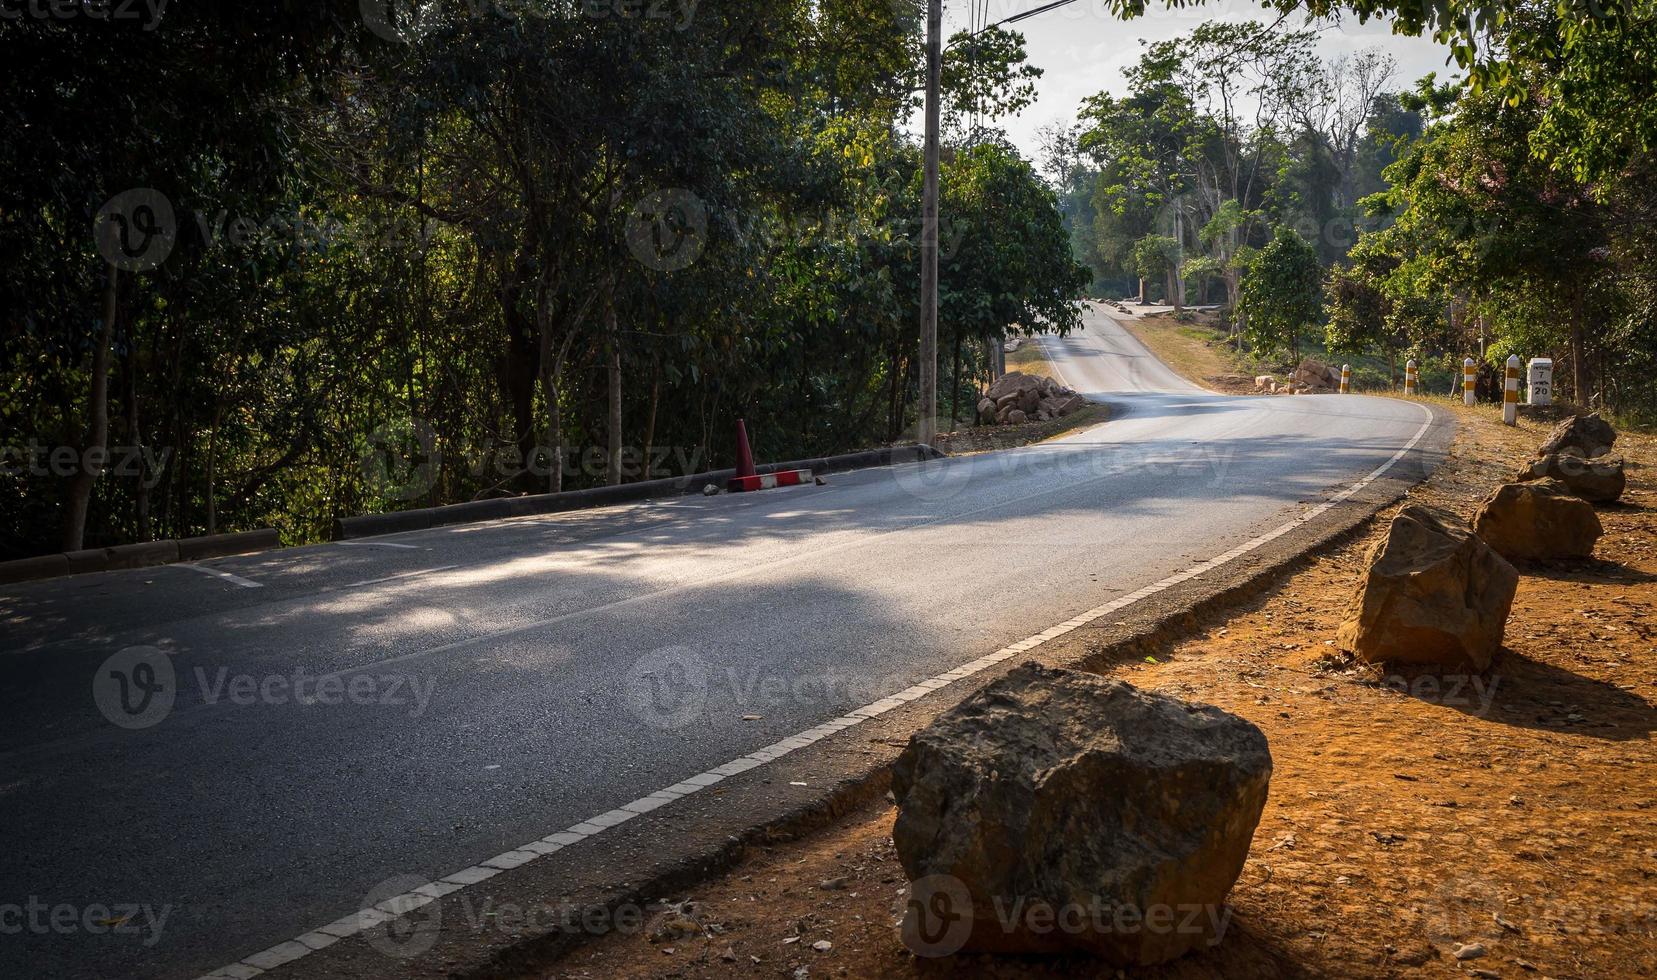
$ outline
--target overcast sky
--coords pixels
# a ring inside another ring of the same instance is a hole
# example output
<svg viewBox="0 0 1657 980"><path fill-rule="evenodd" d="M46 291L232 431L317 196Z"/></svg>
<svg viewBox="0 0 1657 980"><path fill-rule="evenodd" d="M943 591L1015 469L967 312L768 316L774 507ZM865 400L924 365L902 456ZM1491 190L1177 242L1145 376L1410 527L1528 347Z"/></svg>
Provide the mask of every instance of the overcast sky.
<svg viewBox="0 0 1657 980"><path fill-rule="evenodd" d="M1026 35L1028 60L1046 72L1037 83L1038 101L1020 115L998 121L1028 157L1039 162L1036 130L1051 121L1074 122L1080 101L1099 91L1125 94L1124 70L1136 62L1142 49L1140 41L1159 41L1183 35L1205 20L1274 20L1277 14L1247 0L1224 0L1182 10L1154 9L1141 18L1126 22L1104 13L1101 0L1081 0L1010 26ZM1362 26L1352 16L1339 25L1321 25L1320 53L1326 58L1376 45L1393 54L1398 63L1395 87L1404 87L1432 70L1442 79L1456 70L1446 64L1448 49L1427 39L1392 35L1390 23L1374 20ZM944 0L945 36L968 27L974 0ZM1041 5L1048 0L988 0L989 23ZM1299 25L1303 19L1296 14L1284 24Z"/></svg>

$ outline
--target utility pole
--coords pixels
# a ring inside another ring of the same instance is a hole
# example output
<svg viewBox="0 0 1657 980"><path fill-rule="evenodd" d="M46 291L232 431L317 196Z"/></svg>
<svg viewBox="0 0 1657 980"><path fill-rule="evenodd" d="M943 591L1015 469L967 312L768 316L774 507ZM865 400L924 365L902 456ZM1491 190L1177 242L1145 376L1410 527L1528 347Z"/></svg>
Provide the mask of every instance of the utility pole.
<svg viewBox="0 0 1657 980"><path fill-rule="evenodd" d="M936 436L938 272L939 230L940 84L942 52L942 0L927 0L927 63L925 85L924 181L921 247L921 314L919 356L920 406L917 441L929 445ZM1007 24L1014 23L1069 4L1076 0L1052 0L1046 4L987 26L980 33ZM1004 372L1003 354L997 353L997 360Z"/></svg>
<svg viewBox="0 0 1657 980"><path fill-rule="evenodd" d="M931 445L936 435L939 207L941 30L942 0L928 0L923 205L921 247L921 328L919 356L920 405L917 442Z"/></svg>

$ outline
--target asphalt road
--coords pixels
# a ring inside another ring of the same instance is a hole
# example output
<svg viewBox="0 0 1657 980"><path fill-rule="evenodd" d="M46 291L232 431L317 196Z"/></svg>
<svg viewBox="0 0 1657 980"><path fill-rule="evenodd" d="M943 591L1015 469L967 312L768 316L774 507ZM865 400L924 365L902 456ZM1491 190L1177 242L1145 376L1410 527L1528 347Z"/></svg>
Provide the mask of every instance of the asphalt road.
<svg viewBox="0 0 1657 980"><path fill-rule="evenodd" d="M832 476L827 485L673 501L421 532L216 561L0 587L0 797L9 845L0 859L0 976L195 977L355 911L379 884L403 874L437 878L798 732L1232 548L1384 464L1423 424L1423 411L1407 402L1358 397L1220 397L1188 386L1104 316L1089 314L1085 332L1044 343L1069 384L1115 406L1111 423L1027 449Z"/></svg>

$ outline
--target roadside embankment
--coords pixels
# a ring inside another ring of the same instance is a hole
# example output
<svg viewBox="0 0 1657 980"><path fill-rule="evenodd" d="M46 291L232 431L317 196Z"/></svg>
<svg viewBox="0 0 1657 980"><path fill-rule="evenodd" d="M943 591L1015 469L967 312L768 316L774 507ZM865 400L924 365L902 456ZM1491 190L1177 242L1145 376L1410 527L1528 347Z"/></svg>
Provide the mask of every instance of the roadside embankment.
<svg viewBox="0 0 1657 980"><path fill-rule="evenodd" d="M1269 799L1231 903L1232 917L1221 945L1136 975L1161 978L1317 976L1644 976L1657 968L1657 767L1652 743L1657 707L1657 438L1625 432L1616 447L1628 462L1628 488L1620 503L1599 508L1605 531L1593 559L1526 563L1501 653L1488 671L1476 674L1392 676L1339 655L1335 638L1372 546L1386 529L1391 509L1290 567L1239 604L1198 618L1186 640L1138 644L1130 658L1103 655L1091 666L1102 674L1234 712L1267 733L1275 763ZM606 937L536 976L735 977L1115 976L1087 958L915 957L894 929L907 883L891 843L895 807L878 800L808 838L753 849L730 873L669 898L694 926L664 937L653 918L638 932ZM1534 452L1551 423L1527 418L1510 430L1492 408L1455 409L1462 428L1440 470L1406 497L1466 517Z"/></svg>

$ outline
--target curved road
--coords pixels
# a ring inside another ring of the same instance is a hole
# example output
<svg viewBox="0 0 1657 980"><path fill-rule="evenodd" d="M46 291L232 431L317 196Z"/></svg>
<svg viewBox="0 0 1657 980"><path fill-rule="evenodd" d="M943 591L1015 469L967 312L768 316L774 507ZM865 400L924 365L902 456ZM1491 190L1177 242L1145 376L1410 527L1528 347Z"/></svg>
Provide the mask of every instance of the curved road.
<svg viewBox="0 0 1657 980"><path fill-rule="evenodd" d="M0 587L0 715L5 747L0 785L11 843L0 863L0 930L0 975L194 977L354 912L377 885L402 873L437 878L809 728L1233 548L1382 465L1421 430L1424 410L1406 402L1362 397L1255 398L1212 395L1184 383L1103 314L1089 312L1083 333L1042 341L1065 380L1114 408L1111 423L1032 448L835 476L824 486L674 501L428 531L181 566ZM689 663L705 671L699 698L665 705L651 696ZM132 673L139 658L159 673Z"/></svg>

